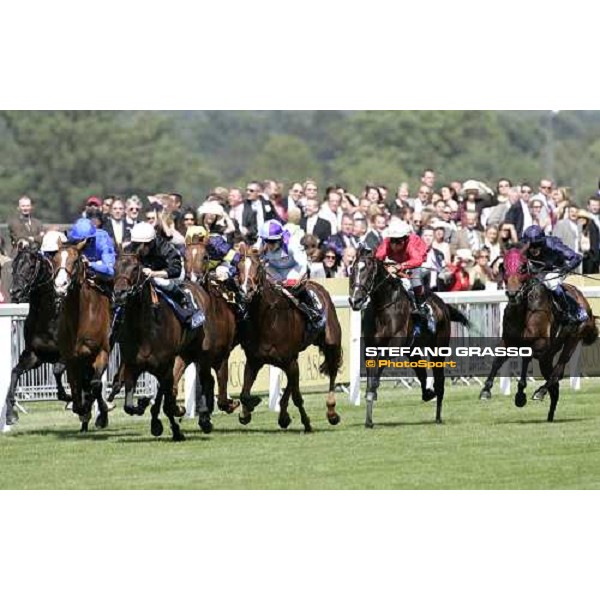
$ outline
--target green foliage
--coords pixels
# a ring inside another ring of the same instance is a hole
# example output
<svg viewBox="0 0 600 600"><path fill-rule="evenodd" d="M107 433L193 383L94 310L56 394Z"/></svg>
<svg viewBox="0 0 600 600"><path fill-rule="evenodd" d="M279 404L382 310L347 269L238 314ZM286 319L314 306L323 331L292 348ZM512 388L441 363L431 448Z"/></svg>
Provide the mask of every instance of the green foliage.
<svg viewBox="0 0 600 600"><path fill-rule="evenodd" d="M526 180L534 184L551 170L559 185L571 187L580 204L596 189L600 148L600 111L564 111L553 115L548 111L168 111L157 112L83 111L1 111L0 116L0 220L13 211L17 198L25 192L38 201L37 215L49 220L70 220L78 213L87 195L112 193L145 195L159 191L177 190L183 194L186 202L197 205L214 185L243 185L250 179L276 178L285 182L316 178L322 189L336 182L359 194L366 183L381 183L393 189L402 181L410 182L413 193L423 169L430 166L437 171L439 185L454 179L479 178L493 185L502 176L517 182Z"/></svg>

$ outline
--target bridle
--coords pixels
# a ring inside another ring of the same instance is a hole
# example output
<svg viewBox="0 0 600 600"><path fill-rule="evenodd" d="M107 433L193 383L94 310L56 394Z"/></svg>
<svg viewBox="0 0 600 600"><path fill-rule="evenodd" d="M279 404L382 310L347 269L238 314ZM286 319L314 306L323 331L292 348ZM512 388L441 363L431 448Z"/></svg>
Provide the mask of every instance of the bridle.
<svg viewBox="0 0 600 600"><path fill-rule="evenodd" d="M140 261L136 254L125 254L121 256L127 256L136 257L138 262L135 266L135 270L137 273L137 277L131 277L130 274L121 273L115 274L114 283L114 289L116 290L118 281L124 281L128 290L119 295L119 299L116 298L116 291L115 294L115 302L119 305L123 305L131 298L141 294L144 287L150 279L143 274Z"/></svg>
<svg viewBox="0 0 600 600"><path fill-rule="evenodd" d="M362 290L369 301L374 293L390 279L390 274L386 273L377 284L376 281L377 275L379 268L375 258L373 257L365 257L357 256L355 260L352 264L352 273L355 274L356 280L352 287L353 292L352 293L351 300L355 299L358 292ZM370 276L370 282L365 284L358 281L358 274L359 270L355 269L355 265L360 261L365 259L374 261L374 267Z"/></svg>
<svg viewBox="0 0 600 600"><path fill-rule="evenodd" d="M22 286L21 290L24 295L29 296L33 290L40 289L53 283L53 268L52 263L49 258L42 253L24 248L19 255L15 260L15 266L17 269L20 262L19 256L24 257L24 252L27 252L35 257L35 265L32 277ZM44 263L49 267L47 278L40 281L37 280L40 273L41 267Z"/></svg>

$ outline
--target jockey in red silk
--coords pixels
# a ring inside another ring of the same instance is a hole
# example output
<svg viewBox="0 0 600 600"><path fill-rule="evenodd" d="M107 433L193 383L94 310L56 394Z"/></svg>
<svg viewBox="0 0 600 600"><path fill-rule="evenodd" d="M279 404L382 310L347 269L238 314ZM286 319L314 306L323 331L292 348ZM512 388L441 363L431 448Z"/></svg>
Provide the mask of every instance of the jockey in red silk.
<svg viewBox="0 0 600 600"><path fill-rule="evenodd" d="M582 323L588 318L586 310L578 304L577 300L569 295L563 287L562 282L567 275L579 266L583 257L564 244L558 237L545 235L543 229L536 225L532 225L524 231L521 241L527 245L525 254L529 261L530 269L533 273L545 273L543 284L552 292L562 309L567 322Z"/></svg>
<svg viewBox="0 0 600 600"><path fill-rule="evenodd" d="M395 277L400 270L408 274L403 275L401 281L413 305L413 311L424 318L431 332L435 333L435 322L429 307L425 302L426 297L422 265L426 260L428 249L424 241L415 233L410 225L403 221L394 221L389 226L387 236L377 249L374 256L384 262L389 273Z"/></svg>

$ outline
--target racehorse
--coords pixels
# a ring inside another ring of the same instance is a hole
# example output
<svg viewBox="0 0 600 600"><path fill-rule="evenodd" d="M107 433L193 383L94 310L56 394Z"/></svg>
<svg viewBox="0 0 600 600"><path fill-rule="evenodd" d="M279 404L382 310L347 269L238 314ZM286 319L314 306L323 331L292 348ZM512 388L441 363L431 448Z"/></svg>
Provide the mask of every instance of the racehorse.
<svg viewBox="0 0 600 600"><path fill-rule="evenodd" d="M185 439L176 419L183 416L185 410L176 404L176 389L174 385L174 368L176 356L180 356L186 364L198 361L199 349L202 343L203 327L192 330L182 325L165 298L156 292L149 279L142 272L143 266L137 253L122 252L118 257L115 266L114 294L116 306L124 313L117 335L121 356L121 362L108 400L113 400L124 383L126 392L124 410L131 415L142 415L148 403L134 404L133 395L135 384L140 374L145 371L155 376L159 385L156 399L151 409L151 433L155 436L162 435L163 427L159 417L162 401L164 397L164 412L169 420L174 441L181 441ZM194 300L199 301L199 291L193 290Z"/></svg>
<svg viewBox="0 0 600 600"><path fill-rule="evenodd" d="M201 307L206 317L204 328L203 355L200 365L198 383L204 382L206 389L197 387L197 406L200 426L206 433L210 428L210 415L214 408L214 379L211 373L211 367L217 373L218 387L218 409L230 414L239 406L239 402L230 400L227 395L228 373L228 359L231 352L238 342L237 336L236 317L229 303L223 296L224 291L218 283L209 277L208 265L209 259L205 243L192 237L192 243L186 247L184 266L187 278L200 288ZM175 366L175 385L177 385L187 365L179 356Z"/></svg>
<svg viewBox="0 0 600 600"><path fill-rule="evenodd" d="M53 286L53 273L51 261L39 252L37 245L27 245L19 251L13 262L11 298L16 303L29 303L29 311L24 324L24 337L25 347L20 356L17 365L12 369L10 385L6 397L6 420L9 425L18 422L18 414L14 409L15 391L21 376L25 373L45 363L53 364L53 372L56 382L58 399L67 403L71 401L62 384L62 375L66 367L61 361L57 342L58 322Z"/></svg>
<svg viewBox="0 0 600 600"><path fill-rule="evenodd" d="M317 345L325 358L319 372L329 376L329 389L326 404L326 416L331 425L339 424L340 418L335 409L335 382L342 360L341 329L332 300L325 289L313 281L308 281L305 287L316 295L325 312L326 323L324 330L313 332L307 331L304 315L293 307L291 301L276 283L271 280L257 250L241 245L240 252L242 257L238 265L238 277L242 293L248 306L249 318L241 329L240 340L246 356L243 387L241 394L242 412L239 417L240 422L245 425L251 421L252 411L260 401L260 397L251 395L251 389L260 369L266 364L273 365L283 370L287 377L287 383L280 401L279 426L285 430L292 421L287 409L290 396L299 411L305 432L312 431L309 418L305 410L299 384L298 354L310 345Z"/></svg>
<svg viewBox="0 0 600 600"><path fill-rule="evenodd" d="M502 340L505 346L532 348L533 357L522 357L521 375L515 399L516 406L521 407L525 406L527 398L524 390L527 384L527 368L532 358L538 359L545 383L534 392L533 399L542 400L548 392L551 400L547 418L548 422L553 422L559 397L559 382L563 378L565 368L580 341L585 345L591 345L598 337L599 332L590 306L583 294L574 286L563 284L566 291L576 298L578 303L586 310L588 317L583 323L561 324L560 309L554 307L553 295L540 280L530 271L528 260L521 249L513 248L506 253L503 264L503 279L508 300L503 319ZM480 399L490 399L494 378L508 357L495 357L491 371L480 394ZM554 366L554 359L558 353L559 357Z"/></svg>
<svg viewBox="0 0 600 600"><path fill-rule="evenodd" d="M95 425L103 429L108 423L107 412L115 407L103 399L101 378L108 364L109 355L110 299L89 277L86 271L87 260L82 253L85 242L74 244L64 244L59 241L59 248L53 259L54 283L58 316L58 345L62 359L65 363L73 401L73 412L79 415L82 433L87 431L94 399L98 404L99 413Z"/></svg>
<svg viewBox="0 0 600 600"><path fill-rule="evenodd" d="M366 325L364 337L374 340L374 345L387 347L391 343L413 345L424 347L447 347L450 339L452 320L468 327L470 321L460 312L433 293L428 300L437 324L435 335L424 326L418 336L414 335L414 324L409 296L400 281L388 273L382 262L375 257L371 250L360 247L352 267L352 272L349 281L349 303L353 310L361 310L369 304L369 318L365 318ZM436 423L442 423L442 407L445 389L445 377L443 367L433 367L434 389L427 388L427 370L423 367L413 368L421 386L422 400L427 402L436 397ZM367 367L366 419L364 427L373 428L373 404L377 397L377 391L384 366Z"/></svg>

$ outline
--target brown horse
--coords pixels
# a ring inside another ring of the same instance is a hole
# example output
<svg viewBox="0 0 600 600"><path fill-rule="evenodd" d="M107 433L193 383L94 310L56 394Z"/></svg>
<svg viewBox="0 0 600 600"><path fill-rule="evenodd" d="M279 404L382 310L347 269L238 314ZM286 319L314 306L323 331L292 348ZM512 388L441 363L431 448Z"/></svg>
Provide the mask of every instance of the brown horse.
<svg viewBox="0 0 600 600"><path fill-rule="evenodd" d="M194 239L186 248L184 267L187 278L200 288L201 308L206 316L200 377L198 383L203 381L207 388L197 389L196 401L200 426L206 433L210 423L209 419L214 407L214 379L211 373L211 367L217 373L218 389L217 407L230 415L239 405L239 402L230 400L227 393L228 375L228 359L231 352L238 343L236 317L231 304L222 296L226 292L219 283L209 276L208 266L209 260L206 244L202 241ZM175 383L177 385L187 365L179 357L176 363Z"/></svg>
<svg viewBox="0 0 600 600"><path fill-rule="evenodd" d="M305 432L312 430L309 418L304 408L299 383L298 354L310 345L317 345L325 357L320 369L321 373L329 376L329 390L327 398L327 418L330 424L335 425L341 420L335 409L335 381L342 361L341 329L331 297L323 287L311 280L306 283L307 289L315 293L325 311L326 323L325 330L308 334L304 315L292 305L291 301L276 283L269 278L258 251L241 246L242 258L238 265L238 276L242 291L248 306L249 320L241 330L240 340L246 356L243 387L241 394L242 412L238 420L244 425L250 423L253 410L261 398L251 395L251 389L259 371L266 364L273 365L283 370L287 377L287 383L280 401L279 426L286 429L292 421L287 409L290 396L299 411Z"/></svg>
<svg viewBox="0 0 600 600"><path fill-rule="evenodd" d="M157 396L151 410L151 433L155 436L162 435L163 427L159 417L162 402L164 398L164 412L169 420L174 441L180 441L185 439L177 421L186 412L176 404L176 389L174 385L175 360L179 355L186 365L199 360L204 334L202 326L192 330L182 325L167 301L155 291L150 280L142 273L143 265L136 253L121 253L115 264L114 296L117 309L125 312L116 337L120 347L121 363L113 383L113 388L109 400L113 399L124 384L126 392L124 410L131 415L139 415L144 413L147 403L134 404L133 393L138 376L145 371L155 376L159 385ZM195 287L191 291L196 302L200 303L200 292Z"/></svg>
<svg viewBox="0 0 600 600"><path fill-rule="evenodd" d="M417 345L421 347L444 347L449 345L452 320L469 327L469 321L463 314L434 294L428 300L437 324L434 335L425 326L418 336L414 336L414 324L409 297L400 281L387 272L382 262L375 257L371 250L360 248L352 267L352 273L349 281L350 305L353 310L361 310L366 307L364 337L372 339L375 346L387 346L391 343L405 345ZM427 389L427 370L423 367L412 368L421 384L422 400L426 402L436 398L436 423L442 423L442 407L445 390L445 376L443 367L433 367L434 389ZM383 366L367 367L366 421L364 427L373 428L373 404L376 399Z"/></svg>
<svg viewBox="0 0 600 600"><path fill-rule="evenodd" d="M532 357L539 361L540 369L545 382L533 395L534 400L542 400L548 392L551 400L547 418L548 422L553 422L559 397L559 382L563 378L565 368L580 341L585 345L591 345L598 337L599 332L590 306L583 294L575 287L567 284L563 286L587 312L588 318L581 323L563 324L558 309L554 307L552 294L541 281L530 271L527 259L522 249L514 248L506 253L503 265L503 279L508 300L503 319L502 339L505 346L520 347L531 347ZM480 399L490 399L494 379L507 357L496 357L493 363L492 369L480 394ZM524 391L527 383L527 368L532 358L523 358L521 375L515 400L516 406L521 407L525 406L527 399ZM557 354L558 359L555 365L553 360Z"/></svg>
<svg viewBox="0 0 600 600"><path fill-rule="evenodd" d="M62 376L66 366L61 362L57 340L58 332L58 318L53 287L53 269L51 261L39 252L37 245L28 246L20 250L13 261L11 298L14 303L29 302L29 311L24 324L24 335L25 347L19 358L17 365L12 369L10 385L6 398L6 420L9 425L18 422L18 414L14 409L14 394L20 378L23 374L45 363L54 364L53 372L56 382L59 400L70 402L62 383Z"/></svg>
<svg viewBox="0 0 600 600"><path fill-rule="evenodd" d="M107 414L114 406L104 401L102 394L102 376L108 364L109 355L110 299L87 277L85 259L82 253L85 242L74 245L62 245L59 241L59 249L53 259L54 285L59 316L58 331L58 344L62 359L66 366L68 380L70 385L74 412L79 415L81 422L81 432L87 431L94 399L98 404L99 413L96 423L96 427L106 427L108 420Z"/></svg>

